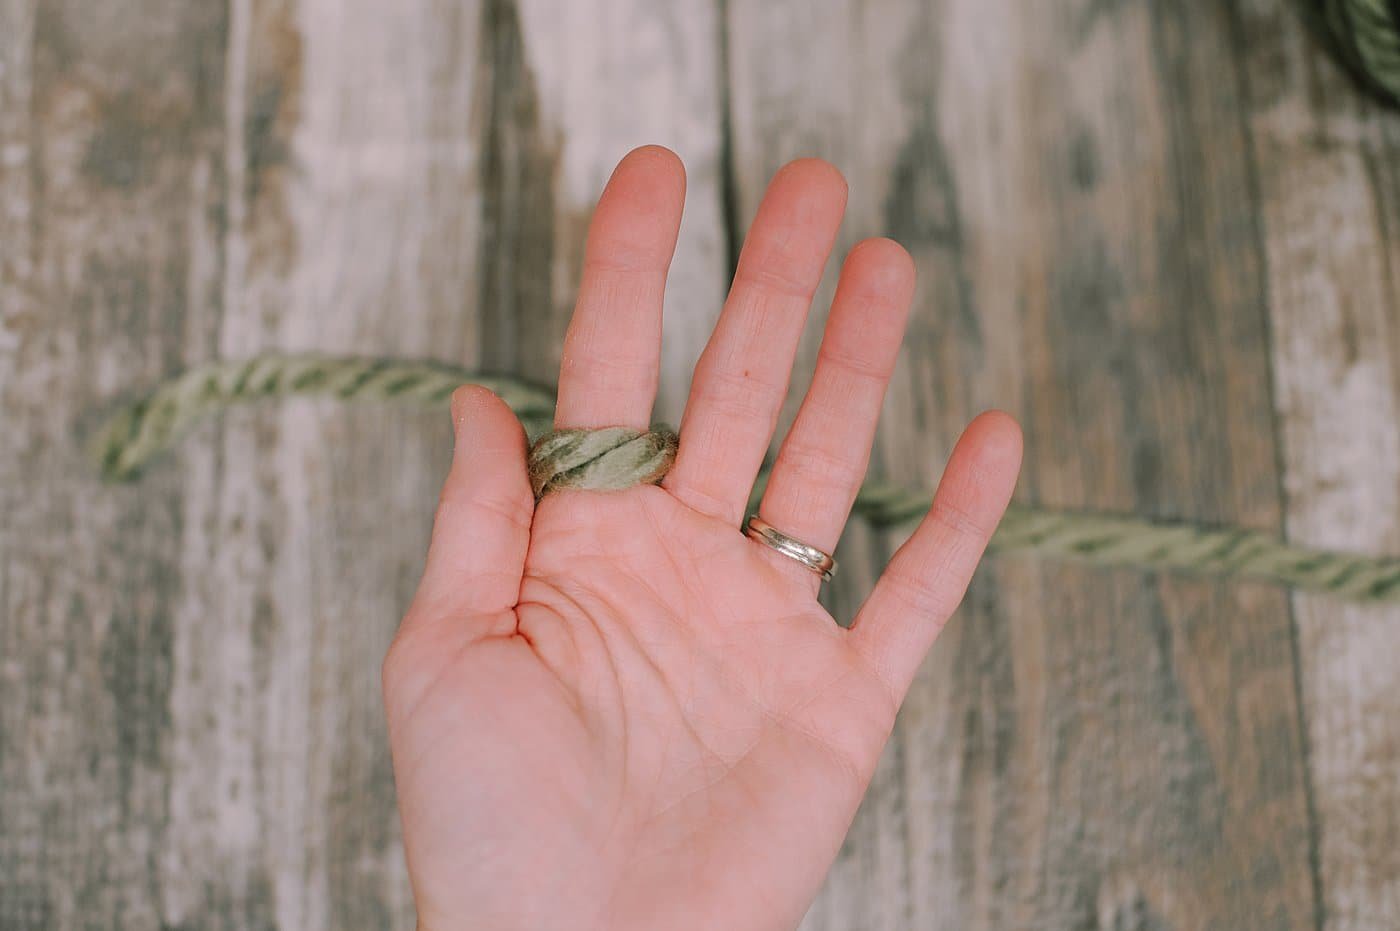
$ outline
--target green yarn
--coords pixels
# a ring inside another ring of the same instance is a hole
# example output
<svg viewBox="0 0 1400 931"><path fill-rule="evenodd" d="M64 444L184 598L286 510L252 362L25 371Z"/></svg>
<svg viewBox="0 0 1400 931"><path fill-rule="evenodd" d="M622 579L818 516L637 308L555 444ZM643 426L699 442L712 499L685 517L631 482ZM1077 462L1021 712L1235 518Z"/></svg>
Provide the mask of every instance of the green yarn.
<svg viewBox="0 0 1400 931"><path fill-rule="evenodd" d="M622 427L610 427L598 429L568 429L551 431L534 442L529 454L529 473L532 487L537 500L549 493L564 489L619 490L660 481L674 462L679 439L671 428L659 426L650 431L640 431Z"/></svg>
<svg viewBox="0 0 1400 931"><path fill-rule="evenodd" d="M92 447L103 477L110 481L132 480L152 460L174 444L192 425L230 406L273 397L322 396L350 400L397 401L431 408L445 404L455 389L465 383L481 384L501 397L515 412L532 436L547 429L553 420L554 397L551 391L516 378L490 376L438 362L313 355L265 354L246 361L209 363L192 369L161 384L149 395L119 410L100 430Z"/></svg>
<svg viewBox="0 0 1400 931"><path fill-rule="evenodd" d="M1304 0L1304 12L1308 21L1340 62L1364 85L1393 104L1400 103L1400 0Z"/></svg>
<svg viewBox="0 0 1400 931"><path fill-rule="evenodd" d="M267 354L245 362L221 362L198 367L163 383L151 394L117 411L99 432L92 452L105 479L129 481L194 423L232 405L272 397L316 395L358 400L403 401L432 408L444 404L456 387L469 381L491 389L516 412L533 438L529 474L537 497L559 489L615 490L661 480L675 458L678 438L670 428L549 431L553 408L552 392L511 377L478 375L442 363ZM1012 504L990 543L989 553L1023 552L1096 566L1175 571L1267 582L1359 601L1400 601L1400 560L1304 548L1262 532L1076 511L1058 511ZM930 509L930 493L871 481L861 488L852 512L880 530L910 525ZM767 478L766 470L756 484L751 504L758 502Z"/></svg>

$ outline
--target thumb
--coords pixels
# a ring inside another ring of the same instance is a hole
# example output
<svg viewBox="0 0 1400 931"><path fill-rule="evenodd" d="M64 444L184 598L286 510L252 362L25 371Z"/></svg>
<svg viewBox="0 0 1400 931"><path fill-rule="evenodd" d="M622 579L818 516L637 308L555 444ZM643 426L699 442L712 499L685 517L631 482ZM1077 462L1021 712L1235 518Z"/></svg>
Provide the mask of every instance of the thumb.
<svg viewBox="0 0 1400 931"><path fill-rule="evenodd" d="M439 499L424 575L405 624L450 618L455 622L470 617L490 628L492 617L516 606L535 505L526 468L526 438L521 424L502 400L485 388L467 384L453 393L451 409L455 431L454 458Z"/></svg>

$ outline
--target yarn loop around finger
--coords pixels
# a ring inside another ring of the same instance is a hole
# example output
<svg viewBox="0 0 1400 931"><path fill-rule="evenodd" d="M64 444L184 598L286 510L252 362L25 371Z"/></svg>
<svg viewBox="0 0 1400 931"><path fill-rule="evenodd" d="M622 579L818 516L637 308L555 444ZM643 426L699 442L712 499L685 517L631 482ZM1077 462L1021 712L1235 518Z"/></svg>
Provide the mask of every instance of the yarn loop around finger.
<svg viewBox="0 0 1400 931"><path fill-rule="evenodd" d="M664 425L656 425L651 430L643 431L622 427L553 430L540 437L532 444L528 459L530 482L537 500L553 492L568 489L603 491L622 490L641 484L653 484L661 480L673 465L678 447L678 437L674 430Z"/></svg>

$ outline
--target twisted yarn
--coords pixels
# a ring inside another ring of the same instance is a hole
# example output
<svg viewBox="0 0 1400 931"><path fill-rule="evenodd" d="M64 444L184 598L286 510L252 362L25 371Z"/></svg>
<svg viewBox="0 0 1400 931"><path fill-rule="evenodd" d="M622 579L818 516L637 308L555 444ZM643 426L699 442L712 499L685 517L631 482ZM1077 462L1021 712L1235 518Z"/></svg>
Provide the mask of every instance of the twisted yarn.
<svg viewBox="0 0 1400 931"><path fill-rule="evenodd" d="M1366 85L1393 104L1400 104L1400 0L1307 0L1304 11L1339 59Z"/></svg>
<svg viewBox="0 0 1400 931"><path fill-rule="evenodd" d="M549 431L554 399L550 390L505 376L483 376L441 363L268 354L245 362L223 362L197 367L162 384L149 395L117 411L98 433L93 452L105 479L130 480L195 422L234 404L272 397L318 395L365 401L405 401L428 408L442 405L458 385L471 381L492 390L516 412L533 438L529 473L536 497L561 489L616 490L660 480L675 461L677 435L665 426L642 431L619 428ZM1012 504L993 537L989 553L1025 552L1097 566L1173 571L1256 580L1363 601L1400 601L1400 559L1319 550L1295 545L1264 532L1076 511L1060 511ZM931 494L876 481L861 487L852 512L881 530L908 525L929 511ZM766 469L755 486L752 502L760 499L767 476Z"/></svg>
<svg viewBox="0 0 1400 931"><path fill-rule="evenodd" d="M659 426L650 431L639 431L623 427L554 430L540 437L531 447L528 464L532 488L537 499L549 493L569 488L592 490L617 490L658 482L673 464L678 447L678 435L668 427Z"/></svg>
<svg viewBox="0 0 1400 931"><path fill-rule="evenodd" d="M172 446L195 423L234 405L275 397L324 396L347 400L395 401L430 407L444 405L458 386L471 382L492 390L513 409L532 436L547 429L553 417L554 393L517 378L483 375L440 362L313 355L265 354L246 361L216 362L198 366L162 383L150 394L120 409L101 427L91 448L104 478L112 482L135 479L146 464Z"/></svg>

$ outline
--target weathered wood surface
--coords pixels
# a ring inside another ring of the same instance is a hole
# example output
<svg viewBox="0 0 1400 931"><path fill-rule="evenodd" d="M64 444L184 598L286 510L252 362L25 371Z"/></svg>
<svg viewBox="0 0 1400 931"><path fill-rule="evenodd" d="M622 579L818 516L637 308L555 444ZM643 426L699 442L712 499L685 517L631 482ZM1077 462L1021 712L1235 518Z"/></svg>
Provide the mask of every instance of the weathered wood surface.
<svg viewBox="0 0 1400 931"><path fill-rule="evenodd" d="M1282 449L1286 527L1291 536L1316 544L1400 553L1400 162L1400 115L1378 113L1332 68L1320 67L1276 5L1255 0L1242 10L1241 30L1256 40L1246 46L1247 119L1257 153L1260 224L1267 274L1276 406ZM1313 852L1319 866L1318 911L1327 929L1400 928L1400 612L1393 608L1363 608L1298 594L1294 599L1299 689L1304 699L1307 755L1313 795Z"/></svg>
<svg viewBox="0 0 1400 931"><path fill-rule="evenodd" d="M0 0L0 617L0 928L413 927L377 694L379 658L413 584L450 439L444 418L309 402L234 413L132 488L101 488L82 462L80 442L105 405L187 364L269 348L429 355L552 380L592 200L619 154L641 141L674 146L689 165L688 213L670 290L660 416L675 418L741 231L770 171L797 154L831 158L852 182L845 241L887 232L912 248L922 276L915 322L889 402L875 468L909 483L930 481L962 422L990 404L1019 414L1029 441L1021 499L1280 528L1302 541L1400 553L1400 118L1367 105L1310 46L1284 0L1139 4L997 0L406 0L388 6L363 0ZM807 928L1379 929L1400 926L1400 614L1244 586L1047 566L1008 558L986 569L917 684L852 834ZM832 604L849 615L894 543L854 529Z"/></svg>
<svg viewBox="0 0 1400 931"><path fill-rule="evenodd" d="M817 35L790 27L799 6L734 0L731 36L752 36L733 52L736 156L746 197L772 164L814 146L850 172L860 208L851 236L886 229L914 249L924 283L890 416L921 429L886 433L886 469L915 482L942 460L969 412L993 404L1018 412L1028 431L1024 497L1060 505L1277 527L1280 514L1266 324L1248 144L1242 133L1231 24L1218 3L1169 12L1145 4L1089 8L984 1L887 3L879 16L862 3L832 0L804 18ZM1305 927L1315 920L1308 805L1286 598L1278 591L1020 565L1010 561L987 572L927 668L842 863L809 922L815 928ZM781 80L782 69L814 41L825 66L820 80Z"/></svg>

